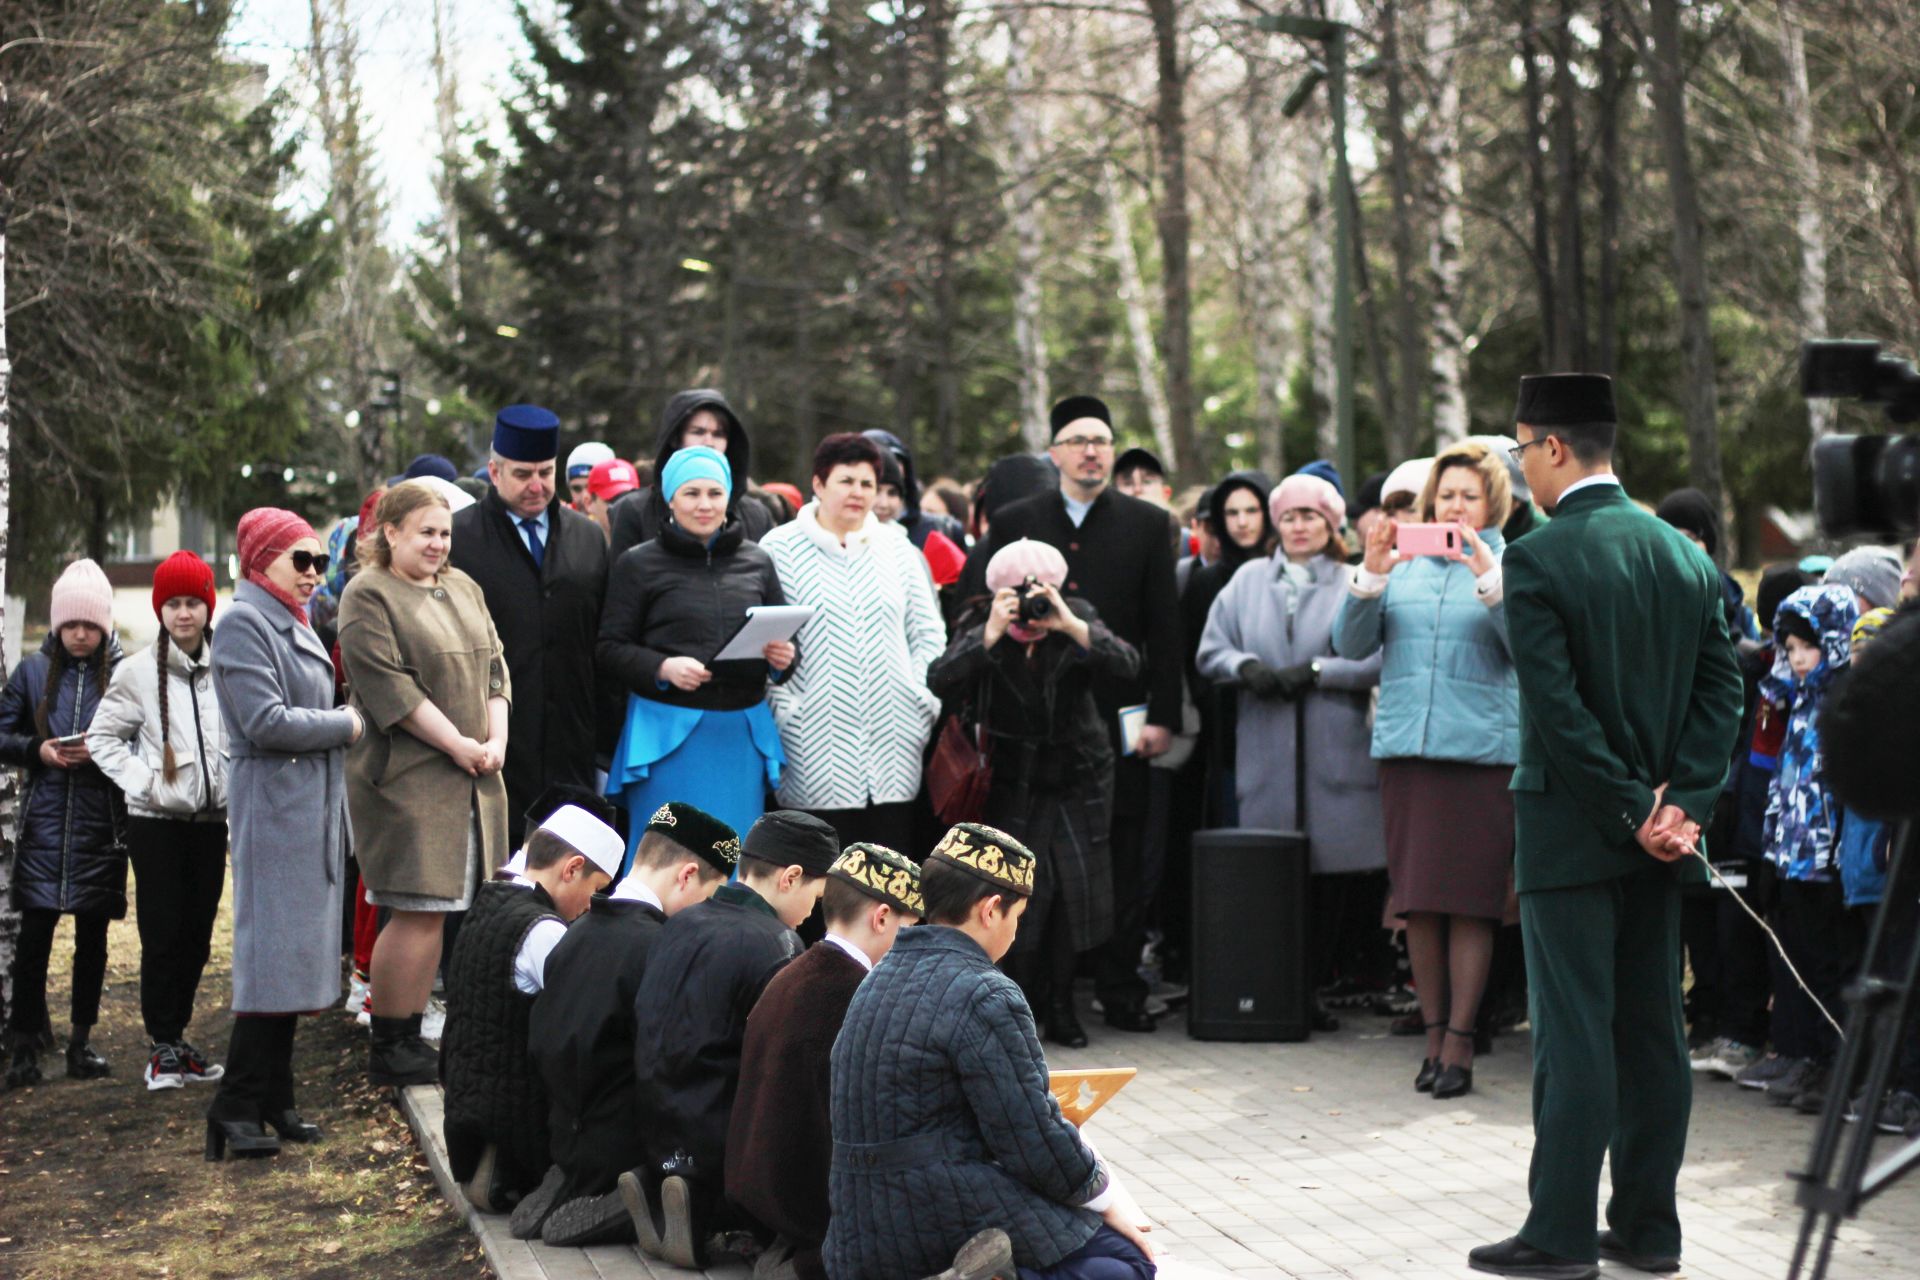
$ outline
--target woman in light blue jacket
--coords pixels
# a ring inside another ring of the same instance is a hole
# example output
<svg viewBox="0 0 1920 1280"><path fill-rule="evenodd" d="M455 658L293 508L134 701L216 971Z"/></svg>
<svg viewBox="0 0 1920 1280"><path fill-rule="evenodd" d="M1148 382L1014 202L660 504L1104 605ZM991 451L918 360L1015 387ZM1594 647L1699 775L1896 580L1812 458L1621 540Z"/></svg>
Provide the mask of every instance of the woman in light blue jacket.
<svg viewBox="0 0 1920 1280"><path fill-rule="evenodd" d="M1491 963L1495 931L1506 909L1514 847L1513 807L1507 790L1518 749L1518 692L1502 607L1501 529L1512 503L1508 468L1485 445L1469 442L1445 451L1435 460L1419 505L1423 520L1462 526L1468 555L1461 559L1394 556L1395 521L1375 524L1334 628L1335 652L1358 660L1385 649L1371 755L1379 762L1386 847L1394 900L1407 922L1407 942L1427 1034L1426 1053L1414 1087L1442 1099L1470 1091L1474 1027Z"/></svg>

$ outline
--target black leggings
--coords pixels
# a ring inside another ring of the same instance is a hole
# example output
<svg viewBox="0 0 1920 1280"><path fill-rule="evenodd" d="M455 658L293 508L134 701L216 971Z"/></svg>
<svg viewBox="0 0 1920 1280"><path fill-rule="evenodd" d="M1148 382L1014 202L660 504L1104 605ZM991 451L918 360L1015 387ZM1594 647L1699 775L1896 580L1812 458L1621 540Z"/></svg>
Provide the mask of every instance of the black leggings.
<svg viewBox="0 0 1920 1280"><path fill-rule="evenodd" d="M209 955L210 942L223 889L226 868L227 824L137 817L128 820L127 839L135 880L137 924L141 943L141 1007L148 1038L167 1044L181 1039L191 1019L197 987Z"/></svg>
<svg viewBox="0 0 1920 1280"><path fill-rule="evenodd" d="M14 996L8 1027L17 1032L37 1032L50 1020L47 993L48 968L56 929L62 913L51 909L31 908L23 909L14 967ZM71 985L71 1024L77 1028L90 1028L97 1022L107 960L107 939L110 916L105 912L75 913L75 946Z"/></svg>

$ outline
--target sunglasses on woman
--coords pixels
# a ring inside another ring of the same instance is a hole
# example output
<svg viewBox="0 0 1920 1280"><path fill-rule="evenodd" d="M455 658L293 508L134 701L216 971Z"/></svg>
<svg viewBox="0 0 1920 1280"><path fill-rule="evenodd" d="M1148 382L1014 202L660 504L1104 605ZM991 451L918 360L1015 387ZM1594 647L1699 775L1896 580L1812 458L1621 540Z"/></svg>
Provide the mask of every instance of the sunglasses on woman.
<svg viewBox="0 0 1920 1280"><path fill-rule="evenodd" d="M325 574L331 558L325 553L314 553L304 550L292 550L288 555L294 568L300 573L312 572Z"/></svg>

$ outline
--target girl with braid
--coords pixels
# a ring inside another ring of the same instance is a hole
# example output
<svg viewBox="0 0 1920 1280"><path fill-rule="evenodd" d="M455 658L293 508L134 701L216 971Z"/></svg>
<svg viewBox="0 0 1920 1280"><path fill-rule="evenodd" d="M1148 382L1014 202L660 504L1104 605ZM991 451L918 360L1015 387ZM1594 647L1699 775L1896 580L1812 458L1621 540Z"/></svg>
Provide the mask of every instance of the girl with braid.
<svg viewBox="0 0 1920 1280"><path fill-rule="evenodd" d="M141 956L141 1005L151 1051L143 1078L150 1092L218 1080L224 1072L185 1039L197 988L207 958L226 873L226 739L211 676L210 618L215 604L214 574L194 552L181 550L156 568L151 601L162 628L151 649L120 664L95 716L87 740L94 762L125 794L129 811L127 843L134 873Z"/></svg>

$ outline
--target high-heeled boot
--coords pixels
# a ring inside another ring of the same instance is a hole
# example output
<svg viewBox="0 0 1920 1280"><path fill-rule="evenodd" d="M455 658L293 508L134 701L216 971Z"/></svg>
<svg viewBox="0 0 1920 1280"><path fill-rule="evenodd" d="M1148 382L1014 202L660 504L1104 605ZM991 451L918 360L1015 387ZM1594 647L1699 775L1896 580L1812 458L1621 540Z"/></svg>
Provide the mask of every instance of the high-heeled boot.
<svg viewBox="0 0 1920 1280"><path fill-rule="evenodd" d="M278 1029L274 1045L275 1051L265 1104L262 1109L262 1124L276 1133L282 1141L301 1143L317 1142L322 1136L321 1128L304 1120L296 1110L292 1065L293 1047L297 1026L297 1018L287 1018L284 1027Z"/></svg>
<svg viewBox="0 0 1920 1280"><path fill-rule="evenodd" d="M281 1143L264 1129L260 1119L272 1081L284 1026L292 1017L268 1016L237 1016L227 1055L227 1067L208 1110L205 1154L208 1161L221 1161L229 1151L238 1156L266 1156L278 1153Z"/></svg>

